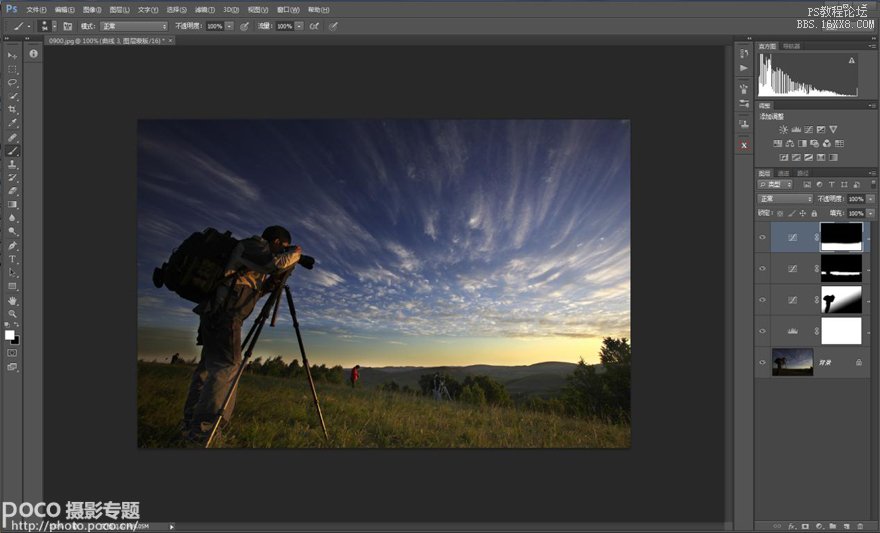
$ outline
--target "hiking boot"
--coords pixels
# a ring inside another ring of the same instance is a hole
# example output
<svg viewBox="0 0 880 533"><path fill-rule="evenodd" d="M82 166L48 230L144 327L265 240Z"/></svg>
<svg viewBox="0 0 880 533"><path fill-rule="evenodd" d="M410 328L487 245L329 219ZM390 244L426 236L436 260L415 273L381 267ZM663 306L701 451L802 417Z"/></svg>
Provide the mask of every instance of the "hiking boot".
<svg viewBox="0 0 880 533"><path fill-rule="evenodd" d="M190 421L184 419L179 422L175 430L179 435L181 439L185 439L190 431L190 425L191 425Z"/></svg>
<svg viewBox="0 0 880 533"><path fill-rule="evenodd" d="M189 445L196 446L205 447L213 429L213 422L209 422L205 421L198 424L192 425L184 437L184 441ZM224 424L221 422L215 433L214 442L215 444L221 441L222 435L222 429Z"/></svg>

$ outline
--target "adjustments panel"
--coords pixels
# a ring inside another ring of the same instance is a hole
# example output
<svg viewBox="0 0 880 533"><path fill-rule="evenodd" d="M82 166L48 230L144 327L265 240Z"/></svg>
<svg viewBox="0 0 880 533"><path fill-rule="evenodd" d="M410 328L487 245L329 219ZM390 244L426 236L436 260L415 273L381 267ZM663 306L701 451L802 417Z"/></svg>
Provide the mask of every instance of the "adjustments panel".
<svg viewBox="0 0 880 533"><path fill-rule="evenodd" d="M737 42L734 48L734 123L738 165L749 164L754 181L755 503L756 527L771 530L876 530L874 421L877 415L873 393L872 366L876 364L873 324L876 320L876 265L873 236L876 232L878 196L878 62L876 37L797 41L755 40Z"/></svg>

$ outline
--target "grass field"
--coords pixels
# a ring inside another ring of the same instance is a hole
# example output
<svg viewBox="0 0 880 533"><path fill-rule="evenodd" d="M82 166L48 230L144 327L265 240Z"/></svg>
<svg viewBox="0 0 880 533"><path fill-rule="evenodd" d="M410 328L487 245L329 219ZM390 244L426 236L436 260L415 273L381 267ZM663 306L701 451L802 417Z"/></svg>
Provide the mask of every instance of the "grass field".
<svg viewBox="0 0 880 533"><path fill-rule="evenodd" d="M330 436L329 442L324 439L306 380L277 378L245 374L241 383L234 417L219 443L219 447L244 448L299 448L304 447L367 448L628 448L631 441L630 426L561 416L516 408L480 407L454 402L435 402L431 398L323 383L316 385ZM146 448L179 447L177 428L193 366L138 362L138 446Z"/></svg>

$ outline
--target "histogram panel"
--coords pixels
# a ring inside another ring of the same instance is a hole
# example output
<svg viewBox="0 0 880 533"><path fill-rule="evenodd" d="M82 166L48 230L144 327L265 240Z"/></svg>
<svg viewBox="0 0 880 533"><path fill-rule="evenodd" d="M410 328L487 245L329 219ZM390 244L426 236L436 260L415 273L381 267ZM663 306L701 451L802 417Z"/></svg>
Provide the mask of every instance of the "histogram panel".
<svg viewBox="0 0 880 533"><path fill-rule="evenodd" d="M858 97L858 58L856 54L826 53L761 53L759 61L758 84L758 97Z"/></svg>

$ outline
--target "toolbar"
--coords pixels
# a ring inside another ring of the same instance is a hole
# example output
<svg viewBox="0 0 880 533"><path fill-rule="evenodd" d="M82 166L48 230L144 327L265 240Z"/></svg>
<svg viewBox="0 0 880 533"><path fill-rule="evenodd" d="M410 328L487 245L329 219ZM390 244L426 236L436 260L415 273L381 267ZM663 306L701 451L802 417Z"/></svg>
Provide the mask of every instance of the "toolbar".
<svg viewBox="0 0 880 533"><path fill-rule="evenodd" d="M36 2L3 4L5 38L46 34L48 44L171 44L156 38L123 43L110 36L103 41L78 42L65 36L136 34L140 37L154 37L158 35L213 35L406 34L597 35L698 35L755 33L766 34L787 34L801 20L798 35L833 33L843 38L854 35L877 33L877 2L862 3L832 20L842 24L828 25L829 16L815 14L805 3L781 2L765 5L758 14L752 2L709 2L696 5L692 2L513 2L411 2L255 3L221 2L214 3L104 2L63 4Z"/></svg>
<svg viewBox="0 0 880 533"><path fill-rule="evenodd" d="M22 324L22 296L23 273L21 268L24 244L22 239L23 179L24 172L23 153L24 148L23 109L26 80L24 76L24 66L26 62L41 61L42 44L38 43L5 42L2 49L2 106L0 134L2 138L2 204L0 214L3 229L0 242L3 252L0 262L4 313L4 365L6 372L20 373L22 356L21 336Z"/></svg>

